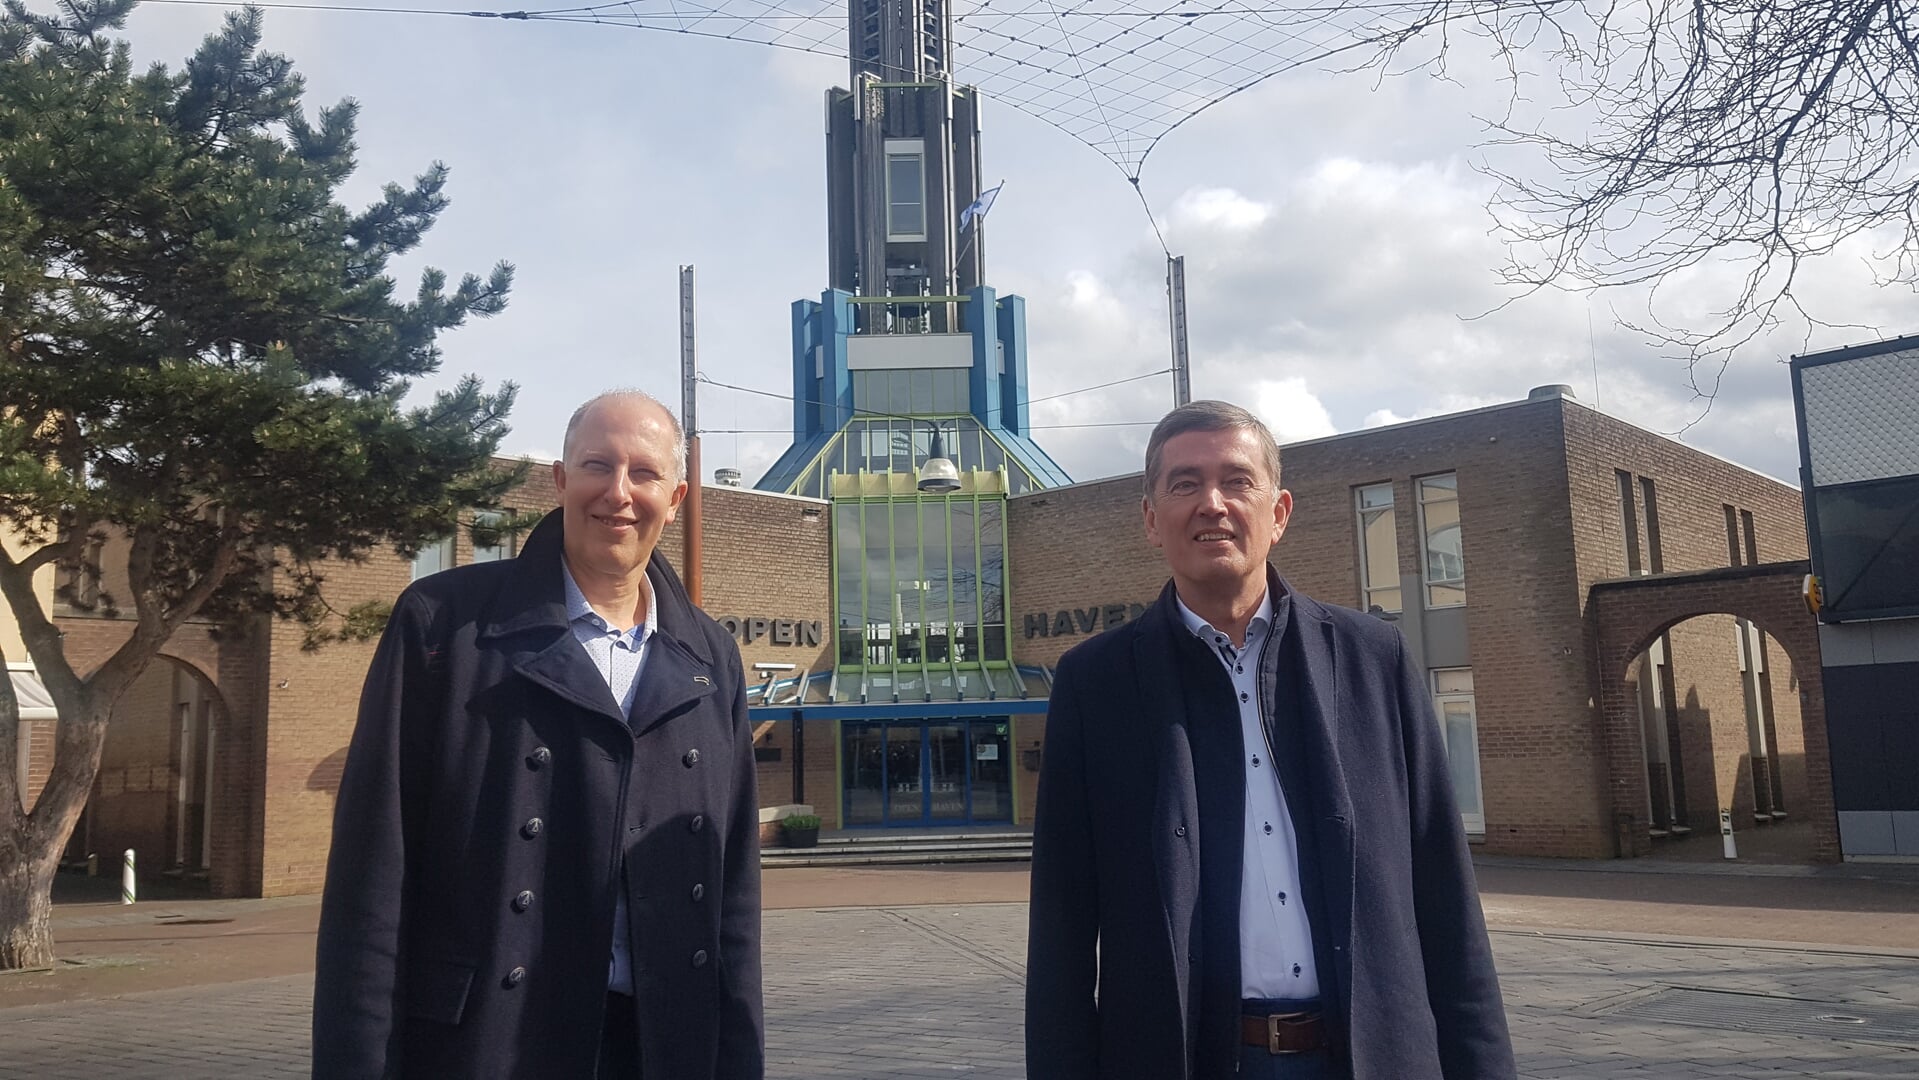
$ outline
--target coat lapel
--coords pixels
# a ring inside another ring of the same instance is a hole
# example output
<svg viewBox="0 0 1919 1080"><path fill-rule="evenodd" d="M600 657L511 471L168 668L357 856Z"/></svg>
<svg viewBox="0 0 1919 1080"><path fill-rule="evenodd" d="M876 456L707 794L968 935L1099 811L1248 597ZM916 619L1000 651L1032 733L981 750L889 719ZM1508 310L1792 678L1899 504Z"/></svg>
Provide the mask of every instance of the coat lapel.
<svg viewBox="0 0 1919 1080"><path fill-rule="evenodd" d="M492 602L481 632L482 639L528 638L509 663L521 676L567 702L618 723L628 724L602 675L572 633L567 619L562 578L563 529L560 511L555 510L530 532L505 586ZM678 714L716 689L717 675L698 622L700 617L668 562L656 550L645 572L654 591L658 620L639 676L630 725L637 733Z"/></svg>
<svg viewBox="0 0 1919 1080"><path fill-rule="evenodd" d="M1300 661L1297 667L1302 681L1298 694L1307 765L1312 775L1297 783L1288 777L1288 803L1297 827L1309 821L1314 832L1328 925L1324 929L1339 976L1332 980L1341 999L1341 1015L1350 1015L1350 975L1355 877L1352 801L1339 751L1339 658L1333 626L1322 605L1289 589L1282 581L1277 583L1290 594ZM1290 792L1312 790L1318 798L1293 798Z"/></svg>
<svg viewBox="0 0 1919 1080"><path fill-rule="evenodd" d="M1199 946L1199 819L1192 750L1173 633L1180 629L1174 603L1174 587L1170 582L1153 608L1140 620L1134 641L1133 711L1143 724L1141 745L1150 746L1155 756L1155 791L1152 818L1152 849L1154 874L1164 917L1172 984L1177 987L1179 1014L1187 1043L1190 1047L1198 1014L1190 973L1192 951Z"/></svg>

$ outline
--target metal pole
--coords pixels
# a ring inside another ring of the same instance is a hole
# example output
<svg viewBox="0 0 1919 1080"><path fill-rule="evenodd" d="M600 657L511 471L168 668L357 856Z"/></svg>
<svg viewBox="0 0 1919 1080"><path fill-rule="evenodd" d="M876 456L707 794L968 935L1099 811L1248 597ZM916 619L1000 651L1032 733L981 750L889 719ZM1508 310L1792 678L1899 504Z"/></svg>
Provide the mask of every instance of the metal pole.
<svg viewBox="0 0 1919 1080"><path fill-rule="evenodd" d="M1190 402L1191 397L1186 298L1183 256L1168 255L1167 283L1172 342L1172 364L1174 380L1174 406L1178 407Z"/></svg>
<svg viewBox="0 0 1919 1080"><path fill-rule="evenodd" d="M688 488L684 513L682 575L690 599L696 606L702 602L702 472L697 417L697 356L695 335L694 266L682 265L680 269L680 333L682 384L682 423L688 442L686 467Z"/></svg>

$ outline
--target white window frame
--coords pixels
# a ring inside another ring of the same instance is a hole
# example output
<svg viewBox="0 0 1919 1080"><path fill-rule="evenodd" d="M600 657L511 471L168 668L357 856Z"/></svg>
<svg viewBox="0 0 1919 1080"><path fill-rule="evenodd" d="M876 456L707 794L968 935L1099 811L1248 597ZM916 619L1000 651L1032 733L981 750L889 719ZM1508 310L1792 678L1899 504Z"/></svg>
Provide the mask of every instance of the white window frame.
<svg viewBox="0 0 1919 1080"><path fill-rule="evenodd" d="M1458 515L1458 502L1457 473L1448 471L1414 478L1414 489L1418 511L1420 552L1420 571L1423 607L1430 610L1464 607L1468 602L1465 598L1456 602L1438 603L1433 602L1433 590L1435 586L1458 588L1462 594L1466 593L1467 586L1464 568L1463 515ZM1429 543L1431 533L1427 521L1428 504L1451 502L1455 507L1455 516L1461 518L1451 526L1460 532L1460 568L1458 578L1435 579L1427 576L1432 564ZM1454 479L1450 498L1427 499L1426 482L1446 477Z"/></svg>
<svg viewBox="0 0 1919 1080"><path fill-rule="evenodd" d="M411 564L411 579L416 580L453 567L454 563L454 551L453 536L450 534L435 541L422 545ZM421 560L428 552L439 552L439 565L431 570L422 571Z"/></svg>
<svg viewBox="0 0 1919 1080"><path fill-rule="evenodd" d="M1404 608L1404 601L1397 543L1397 516L1396 495L1392 482L1387 482L1357 486L1353 490L1358 543L1361 610L1370 610L1374 603L1374 594L1388 589L1399 594L1399 601L1392 606L1378 604L1381 610L1390 613L1402 613ZM1367 540L1368 515L1383 514L1392 515L1393 527L1392 561L1394 572L1391 582L1374 582L1370 580L1371 553ZM1369 507L1364 504L1365 493L1384 489L1389 499L1385 505Z"/></svg>
<svg viewBox="0 0 1919 1080"><path fill-rule="evenodd" d="M927 156L923 139L889 139L885 141L883 175L886 203L886 229L888 242L907 242L924 241L927 237L928 216L930 212L926 181ZM895 229L894 206L909 204L896 198L893 189L893 164L895 159L910 158L916 162L920 179L920 187L915 201L920 211L920 228L916 231Z"/></svg>
<svg viewBox="0 0 1919 1080"><path fill-rule="evenodd" d="M472 563L499 561L516 557L516 536L503 532L499 537L499 543L489 547L473 546ZM476 511L474 515L474 524L484 527L501 523L507 520L508 515L505 511Z"/></svg>
<svg viewBox="0 0 1919 1080"><path fill-rule="evenodd" d="M1483 836L1486 830L1484 813L1485 791L1481 767L1476 702L1474 690L1443 692L1439 690L1441 675L1463 673L1470 679L1472 671L1471 667L1433 669L1429 675L1433 699L1435 721L1439 727L1440 742L1448 756L1449 770L1451 766L1451 747L1447 737L1444 705L1448 703L1462 703L1466 706L1470 720L1472 740L1472 776L1479 801L1476 807L1459 806L1463 828L1470 834Z"/></svg>

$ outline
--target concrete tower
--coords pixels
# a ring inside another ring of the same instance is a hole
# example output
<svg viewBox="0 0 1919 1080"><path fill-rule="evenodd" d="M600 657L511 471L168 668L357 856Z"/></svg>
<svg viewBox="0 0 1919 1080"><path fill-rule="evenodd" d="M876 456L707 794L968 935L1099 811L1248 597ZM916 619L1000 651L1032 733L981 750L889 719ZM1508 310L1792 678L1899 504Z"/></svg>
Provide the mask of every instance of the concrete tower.
<svg viewBox="0 0 1919 1080"><path fill-rule="evenodd" d="M953 85L950 61L951 17L946 0L849 0L849 78L852 89L835 88L827 92L829 286L860 296L946 297L966 294L982 281L983 253L977 227L960 236L957 218L980 193L978 98L974 88ZM933 300L922 307L875 312L866 332L950 332L961 326L954 302Z"/></svg>

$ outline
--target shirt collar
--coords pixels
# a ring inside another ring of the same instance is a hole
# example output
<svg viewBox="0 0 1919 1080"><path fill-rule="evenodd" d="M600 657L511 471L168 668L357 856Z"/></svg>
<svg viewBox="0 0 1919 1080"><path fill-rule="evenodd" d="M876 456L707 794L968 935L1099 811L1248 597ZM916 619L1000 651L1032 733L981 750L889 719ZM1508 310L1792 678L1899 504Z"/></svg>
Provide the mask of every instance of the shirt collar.
<svg viewBox="0 0 1919 1080"><path fill-rule="evenodd" d="M566 564L563 558L561 563L567 617L570 624L585 619L601 624L605 621L593 610ZM657 590L649 579L646 591L647 609L644 620L629 633L637 642L644 642L651 636L658 622Z"/></svg>
<svg viewBox="0 0 1919 1080"><path fill-rule="evenodd" d="M1212 637L1220 636L1220 632L1186 606L1175 590L1175 601L1183 623L1192 634L1209 644ZM1270 625L1273 617L1273 605L1270 587L1264 594L1247 628L1246 638L1249 642L1256 634L1264 634Z"/></svg>

